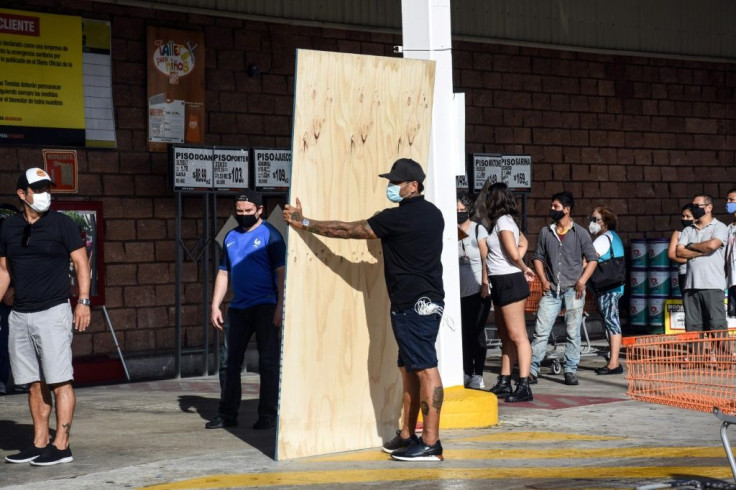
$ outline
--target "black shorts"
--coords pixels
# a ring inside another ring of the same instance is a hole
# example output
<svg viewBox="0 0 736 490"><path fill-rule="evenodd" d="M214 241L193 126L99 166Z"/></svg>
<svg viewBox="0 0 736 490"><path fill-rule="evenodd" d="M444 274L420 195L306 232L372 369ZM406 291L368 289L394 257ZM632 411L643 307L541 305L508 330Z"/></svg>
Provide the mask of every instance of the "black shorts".
<svg viewBox="0 0 736 490"><path fill-rule="evenodd" d="M529 286L522 272L502 275L490 275L491 291L491 296L495 307L500 307L520 301L528 297L530 294Z"/></svg>

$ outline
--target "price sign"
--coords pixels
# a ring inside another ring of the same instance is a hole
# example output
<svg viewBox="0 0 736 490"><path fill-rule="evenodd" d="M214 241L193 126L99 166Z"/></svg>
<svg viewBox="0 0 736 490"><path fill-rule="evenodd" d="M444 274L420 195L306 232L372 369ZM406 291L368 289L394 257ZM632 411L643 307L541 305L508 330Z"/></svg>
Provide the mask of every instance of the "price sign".
<svg viewBox="0 0 736 490"><path fill-rule="evenodd" d="M231 190L244 189L249 187L249 153L247 149L224 149L218 148L214 150L213 164L214 178L214 187L218 190Z"/></svg>
<svg viewBox="0 0 736 490"><path fill-rule="evenodd" d="M290 150L268 149L254 149L255 171L255 187L256 191L287 191L290 184L290 180L292 159Z"/></svg>
<svg viewBox="0 0 736 490"><path fill-rule="evenodd" d="M457 175L456 178L456 187L458 191L468 191L469 189L468 179L466 175Z"/></svg>
<svg viewBox="0 0 736 490"><path fill-rule="evenodd" d="M520 155L503 155L473 154L475 178L474 179L474 189L476 192L481 190L489 179L491 184L502 182L507 184L510 190L516 191L527 192L531 190L532 179L531 172L531 157Z"/></svg>
<svg viewBox="0 0 736 490"><path fill-rule="evenodd" d="M512 191L531 191L531 157L518 155L502 155L502 181L506 183Z"/></svg>
<svg viewBox="0 0 736 490"><path fill-rule="evenodd" d="M473 155L474 175L474 191L477 192L481 190L486 182L486 181L490 180L492 184L501 181L501 171L502 159L500 155L475 154Z"/></svg>
<svg viewBox="0 0 736 490"><path fill-rule="evenodd" d="M213 184L213 149L200 148L173 147L174 177L174 190L208 190L212 188Z"/></svg>

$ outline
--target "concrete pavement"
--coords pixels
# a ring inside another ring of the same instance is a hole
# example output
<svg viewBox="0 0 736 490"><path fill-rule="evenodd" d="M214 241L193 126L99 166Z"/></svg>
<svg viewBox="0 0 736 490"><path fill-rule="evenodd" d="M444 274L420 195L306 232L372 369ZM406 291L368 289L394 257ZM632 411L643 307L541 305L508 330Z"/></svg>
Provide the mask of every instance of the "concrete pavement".
<svg viewBox="0 0 736 490"><path fill-rule="evenodd" d="M244 401L238 427L226 430L204 430L204 423L216 413L219 384L217 376L77 388L78 405L72 433L73 463L49 467L0 463L0 486L11 488L68 489L131 488L151 486L158 488L232 488L255 487L290 488L359 488L401 484L408 488L628 488L697 479L734 483L719 436L719 424L713 415L627 400L624 376L596 376L592 370L604 363L603 357L583 357L579 370L580 386L568 387L545 367L534 390L535 402L518 404L499 403L499 425L481 429L443 431L442 438L446 460L441 463L403 463L393 461L377 449L277 462L272 459L276 431L255 431L250 428L256 417L258 378L256 374L243 374ZM0 457L31 444L31 427L25 394L0 397ZM486 386L493 385L499 363L492 350L487 361Z"/></svg>

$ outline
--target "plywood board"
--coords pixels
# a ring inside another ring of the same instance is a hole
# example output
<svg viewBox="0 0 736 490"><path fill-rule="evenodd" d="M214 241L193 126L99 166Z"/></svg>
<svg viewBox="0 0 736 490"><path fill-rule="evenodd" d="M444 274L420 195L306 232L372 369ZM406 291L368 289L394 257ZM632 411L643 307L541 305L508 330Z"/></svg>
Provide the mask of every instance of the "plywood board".
<svg viewBox="0 0 736 490"><path fill-rule="evenodd" d="M397 351L390 324L380 240L339 240L312 235L302 230L289 229L277 460L379 446L385 438L393 437L401 415L401 379L396 365ZM300 198L307 218L351 221L365 219L391 204L385 197L386 179L379 178L397 158L410 157L424 165L428 160L435 62L299 50L297 56L292 173L290 203Z"/></svg>

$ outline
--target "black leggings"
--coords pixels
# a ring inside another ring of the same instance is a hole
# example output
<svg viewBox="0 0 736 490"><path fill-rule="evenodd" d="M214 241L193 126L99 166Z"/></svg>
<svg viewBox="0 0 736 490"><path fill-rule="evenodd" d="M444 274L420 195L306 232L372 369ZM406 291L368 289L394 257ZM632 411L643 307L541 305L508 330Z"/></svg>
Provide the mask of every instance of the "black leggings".
<svg viewBox="0 0 736 490"><path fill-rule="evenodd" d="M490 310L491 302L491 297L483 299L479 293L461 298L462 341L463 345L463 366L464 374L469 375L482 375L484 370L486 354L487 349L485 344L481 345L479 339L480 334L485 327L486 321Z"/></svg>

